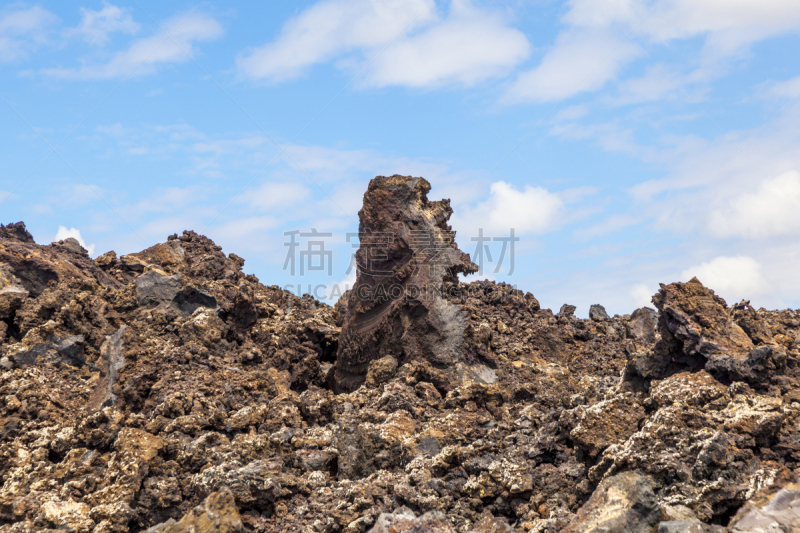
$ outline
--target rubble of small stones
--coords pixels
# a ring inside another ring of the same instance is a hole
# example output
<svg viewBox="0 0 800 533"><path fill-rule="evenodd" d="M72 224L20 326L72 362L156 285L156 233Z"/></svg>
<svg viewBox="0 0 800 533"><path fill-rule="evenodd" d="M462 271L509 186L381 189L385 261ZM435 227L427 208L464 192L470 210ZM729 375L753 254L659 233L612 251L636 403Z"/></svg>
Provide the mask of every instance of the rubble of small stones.
<svg viewBox="0 0 800 533"><path fill-rule="evenodd" d="M190 230L131 256L108 252L94 260L72 239L44 246L35 243L22 222L0 228L0 532L69 531L78 533L143 532L521 532L793 532L800 523L800 312L756 310L746 301L728 304L698 280L662 285L650 307L610 318L602 306L592 306L589 320L575 317L575 306L566 305L557 312L541 308L535 297L504 284L437 279L452 286L426 312L445 309L458 324L457 337L437 316L378 325L382 350L358 347L365 340L350 330L359 313L349 295L334 307L269 286L242 272L244 260ZM448 205L431 206L442 214L424 229L447 231ZM364 212L378 213L383 195L367 193ZM405 316L418 302L402 301L384 315ZM419 338L426 330L447 339L447 352L438 352L434 337ZM452 259L467 272L471 263L452 248ZM410 339L403 351L393 340L399 331ZM429 192L423 179L409 190ZM409 178L382 178L403 187ZM394 222L416 219L401 213Z"/></svg>

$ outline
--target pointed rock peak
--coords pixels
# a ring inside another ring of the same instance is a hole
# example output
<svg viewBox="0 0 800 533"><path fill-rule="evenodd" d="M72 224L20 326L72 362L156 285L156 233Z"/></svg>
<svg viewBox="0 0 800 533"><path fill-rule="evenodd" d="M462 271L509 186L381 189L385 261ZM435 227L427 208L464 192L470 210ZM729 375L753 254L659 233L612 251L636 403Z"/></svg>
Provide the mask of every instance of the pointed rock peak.
<svg viewBox="0 0 800 533"><path fill-rule="evenodd" d="M34 243L34 238L27 230L24 222L19 222L15 223L12 223L5 225L0 224L0 239L4 239L15 240L28 243Z"/></svg>
<svg viewBox="0 0 800 533"><path fill-rule="evenodd" d="M462 342L465 320L458 305L450 305L444 298L448 290L459 287L458 273L474 273L478 267L455 244L455 233L447 223L453 212L449 200L429 201L427 195L431 188L430 182L422 178L395 175L390 177L377 176L370 183L359 212L359 232L360 246L355 258L358 266L356 283L349 296L337 361L336 380L338 390L351 390L364 381L370 362L388 355L395 357L401 364L414 359L453 363L458 357L458 346Z"/></svg>

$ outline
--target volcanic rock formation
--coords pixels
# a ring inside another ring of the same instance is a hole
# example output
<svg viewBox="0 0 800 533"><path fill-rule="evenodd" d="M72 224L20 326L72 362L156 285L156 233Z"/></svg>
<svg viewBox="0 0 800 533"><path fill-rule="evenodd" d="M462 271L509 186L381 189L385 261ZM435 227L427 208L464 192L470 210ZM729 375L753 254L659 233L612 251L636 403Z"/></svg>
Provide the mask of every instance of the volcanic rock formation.
<svg viewBox="0 0 800 533"><path fill-rule="evenodd" d="M793 532L800 521L800 312L755 309L746 301L730 306L697 280L663 285L653 300L655 307L612 318L596 309L591 319L576 318L574 306L564 305L556 315L530 294L493 282L457 283L456 273L474 268L446 237L449 205L425 200L427 181L395 177L374 180L365 198L362 227L398 233L383 255L369 250L376 236L362 236L361 266L382 262L387 278L359 273L359 286L428 284L434 289L434 299L360 300L351 294L333 308L309 297L300 298L243 273L244 260L190 230L133 255L105 254L94 260L74 241L37 245L22 223L0 226L0 533L55 532L97 533L221 531L337 533L398 531L475 532ZM448 261L436 276L414 267L423 261L412 230L440 238ZM379 317L368 331L357 327L371 317Z"/></svg>
<svg viewBox="0 0 800 533"><path fill-rule="evenodd" d="M468 255L460 251L454 241L455 233L447 223L453 212L449 200L430 202L426 196L432 186L425 179L397 175L389 177L377 177L371 181L359 214L360 247L356 255L358 267L356 284L349 293L337 358L334 380L337 390L354 390L365 380L370 361L391 355L401 364L417 359L426 360L439 367L452 366L458 359L463 342L466 318L458 305L444 297L458 286L458 273L475 273L478 267L472 263Z"/></svg>

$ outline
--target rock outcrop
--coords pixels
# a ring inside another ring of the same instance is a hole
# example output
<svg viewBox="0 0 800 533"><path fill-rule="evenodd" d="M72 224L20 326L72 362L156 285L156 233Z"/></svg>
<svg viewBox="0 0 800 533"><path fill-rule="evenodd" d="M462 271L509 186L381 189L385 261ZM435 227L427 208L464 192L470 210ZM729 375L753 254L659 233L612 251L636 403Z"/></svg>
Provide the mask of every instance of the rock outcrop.
<svg viewBox="0 0 800 533"><path fill-rule="evenodd" d="M694 278L687 283L663 284L653 300L660 313L659 327L661 339L655 349L634 358L629 368L631 374L638 375L646 379L661 379L681 370L696 371L703 368L723 382L744 381L757 386L764 386L774 374L784 369L786 362L786 348L772 339L765 325L752 308L748 309L746 304L728 310L726 303L698 280ZM739 324L744 325L750 333L746 332Z"/></svg>
<svg viewBox="0 0 800 533"><path fill-rule="evenodd" d="M426 196L431 187L425 179L396 175L389 177L377 177L370 182L359 217L360 246L356 256L358 266L356 283L349 293L337 358L334 379L337 390L354 390L365 380L370 362L385 356L392 356L402 364L414 360L425 360L438 367L451 367L459 360L464 336L466 318L460 306L446 296L458 288L458 273L475 273L478 267L471 262L468 255L460 251L454 241L455 233L447 223L453 212L448 200L430 202Z"/></svg>
<svg viewBox="0 0 800 533"><path fill-rule="evenodd" d="M454 274L473 267L451 242L444 249L452 263L434 277L412 267L420 252L406 232L418 228L445 235L449 205L425 200L427 182L395 177L378 179L367 194L361 220L406 235L382 256L363 251L358 261L384 260L395 283L430 283L439 289L428 303L404 298L388 303L350 298L332 307L308 297L300 298L242 272L244 260L190 230L141 252L120 257L111 251L93 260L72 241L38 246L19 222L0 229L0 533L43 531L116 533L148 531L357 532L392 530L476 532L635 531L657 532L792 531L796 521L800 457L800 312L756 310L746 301L730 306L697 281L664 285L653 300L658 311L641 309L630 315L578 319L568 304L555 314L530 294L493 282L458 283ZM378 308L370 335L353 327ZM378 288L381 279L360 274L362 286Z"/></svg>

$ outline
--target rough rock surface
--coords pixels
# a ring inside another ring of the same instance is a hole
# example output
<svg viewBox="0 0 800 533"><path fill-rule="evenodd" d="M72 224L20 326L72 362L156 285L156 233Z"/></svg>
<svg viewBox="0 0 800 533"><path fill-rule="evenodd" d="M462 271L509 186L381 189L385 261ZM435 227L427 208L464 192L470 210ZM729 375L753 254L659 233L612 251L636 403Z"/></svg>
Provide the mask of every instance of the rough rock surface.
<svg viewBox="0 0 800 533"><path fill-rule="evenodd" d="M177 522L172 518L166 522L149 528L146 533L242 533L244 530L233 495L226 487L220 491L213 493L200 505L193 509Z"/></svg>
<svg viewBox="0 0 800 533"><path fill-rule="evenodd" d="M414 513L408 508L403 508L394 513L384 513L379 516L374 526L370 529L370 533L453 533L453 529L442 513L438 511L431 511L419 517L415 517Z"/></svg>
<svg viewBox="0 0 800 533"><path fill-rule="evenodd" d="M397 353L389 344L362 368L349 367L362 383L339 391L331 379L351 299L333 307L265 285L241 272L244 260L190 230L136 254L119 257L111 251L93 260L71 243L36 245L21 223L0 227L0 285L24 289L0 319L0 532L65 531L103 533L198 526L208 516L240 517L243 529L255 532L366 532L379 525L381 514L442 518L453 531L601 531L608 516L655 531L772 531L774 523L792 532L800 467L800 388L798 384L800 312L756 310L745 301L730 307L697 281L664 285L654 299L658 314L647 311L597 320L576 318L570 305L557 314L542 308L532 294L490 282L456 283L440 297L462 317L460 345L446 363L421 350ZM383 325L388 340L400 330L419 346L434 343L411 319Z"/></svg>
<svg viewBox="0 0 800 533"><path fill-rule="evenodd" d="M800 532L800 483L793 483L776 490L764 490L744 506L733 519L730 530L733 533L764 533L777 532L795 533Z"/></svg>
<svg viewBox="0 0 800 533"><path fill-rule="evenodd" d="M454 241L455 233L447 223L453 212L447 200L430 202L426 196L432 186L425 179L397 175L389 177L378 177L371 181L359 215L360 247L355 257L358 267L356 284L349 292L334 376L336 390L353 390L364 381L370 362L385 356L392 356L402 364L415 360L426 360L439 367L451 367L459 360L463 342L466 318L458 304L447 300L446 295L458 286L458 273L475 273L478 267L472 263L468 255L460 251Z"/></svg>
<svg viewBox="0 0 800 533"><path fill-rule="evenodd" d="M606 531L622 533L649 533L661 520L662 512L655 495L647 479L635 472L625 472L606 479L599 485L585 505L579 510L573 523L565 529L565 533L584 533Z"/></svg>

